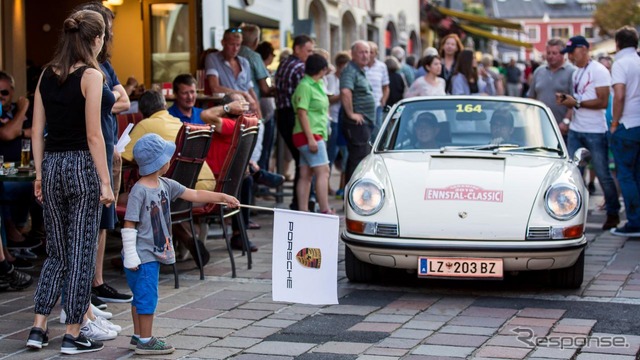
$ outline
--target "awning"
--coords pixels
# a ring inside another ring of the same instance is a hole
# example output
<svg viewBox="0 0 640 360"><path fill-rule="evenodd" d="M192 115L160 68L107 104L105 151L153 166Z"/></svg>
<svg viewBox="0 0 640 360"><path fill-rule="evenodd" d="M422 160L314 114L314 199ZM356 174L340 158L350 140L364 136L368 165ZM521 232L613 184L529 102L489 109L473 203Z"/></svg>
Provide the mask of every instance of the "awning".
<svg viewBox="0 0 640 360"><path fill-rule="evenodd" d="M483 16L452 10L448 8L440 7L434 7L437 11L444 15L454 17L459 19L464 20L478 24L484 24L499 27L513 29L518 30L522 30L522 26L520 24L498 19L494 19Z"/></svg>
<svg viewBox="0 0 640 360"><path fill-rule="evenodd" d="M458 24L458 26L467 32L486 38L495 40L501 43L522 47L524 47L528 49L532 49L534 47L531 43L519 41L512 38L494 34L491 32L474 27L462 24Z"/></svg>

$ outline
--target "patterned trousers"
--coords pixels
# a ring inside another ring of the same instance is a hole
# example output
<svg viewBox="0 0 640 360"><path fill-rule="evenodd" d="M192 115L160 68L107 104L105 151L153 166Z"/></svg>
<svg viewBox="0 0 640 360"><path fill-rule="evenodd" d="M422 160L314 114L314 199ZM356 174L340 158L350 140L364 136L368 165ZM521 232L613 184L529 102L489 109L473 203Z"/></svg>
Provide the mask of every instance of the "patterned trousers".
<svg viewBox="0 0 640 360"><path fill-rule="evenodd" d="M96 168L89 151L68 151L66 152L46 152L42 163L42 185L47 257L44 263L38 285L34 295L35 313L48 316L59 299L62 287L66 285L64 308L67 315L66 324L80 324L90 302L92 280L94 275L98 232L101 213L100 194L100 183Z"/></svg>

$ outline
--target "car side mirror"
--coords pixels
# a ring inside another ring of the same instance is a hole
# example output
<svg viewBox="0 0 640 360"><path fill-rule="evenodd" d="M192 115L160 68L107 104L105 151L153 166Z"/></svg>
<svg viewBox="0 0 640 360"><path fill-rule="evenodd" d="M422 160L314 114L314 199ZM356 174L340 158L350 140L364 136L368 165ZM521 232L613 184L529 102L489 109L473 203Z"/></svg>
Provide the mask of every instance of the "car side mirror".
<svg viewBox="0 0 640 360"><path fill-rule="evenodd" d="M580 148L575 151L573 158L573 162L577 164L578 166L582 167L586 166L591 159L591 154L589 150L585 148Z"/></svg>

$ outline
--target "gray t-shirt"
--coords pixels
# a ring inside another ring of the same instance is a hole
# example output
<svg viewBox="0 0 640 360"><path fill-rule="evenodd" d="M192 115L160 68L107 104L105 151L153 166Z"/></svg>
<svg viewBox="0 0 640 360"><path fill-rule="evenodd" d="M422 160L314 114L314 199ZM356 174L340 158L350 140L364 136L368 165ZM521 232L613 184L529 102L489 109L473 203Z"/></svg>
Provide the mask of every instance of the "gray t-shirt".
<svg viewBox="0 0 640 360"><path fill-rule="evenodd" d="M155 261L165 264L175 264L175 253L172 240L171 230L170 202L179 197L186 189L183 185L171 179L161 177L157 188L149 188L137 182L130 191L124 220L137 223L137 233L136 249L142 264Z"/></svg>
<svg viewBox="0 0 640 360"><path fill-rule="evenodd" d="M567 107L556 103L555 93L573 94L572 83L572 75L576 68L567 62L554 72L550 70L546 64L539 66L534 72L531 81L528 97L539 100L548 106L554 115L556 122L560 123L567 112Z"/></svg>

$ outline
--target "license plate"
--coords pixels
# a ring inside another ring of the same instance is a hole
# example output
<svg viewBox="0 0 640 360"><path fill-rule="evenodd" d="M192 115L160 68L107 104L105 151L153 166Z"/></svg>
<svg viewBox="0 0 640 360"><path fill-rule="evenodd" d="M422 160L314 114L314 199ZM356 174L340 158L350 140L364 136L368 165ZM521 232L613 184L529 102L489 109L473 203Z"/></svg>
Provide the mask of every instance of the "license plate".
<svg viewBox="0 0 640 360"><path fill-rule="evenodd" d="M476 278L503 278L503 259L469 258L443 258L419 257L418 262L418 276L431 277L453 277Z"/></svg>

